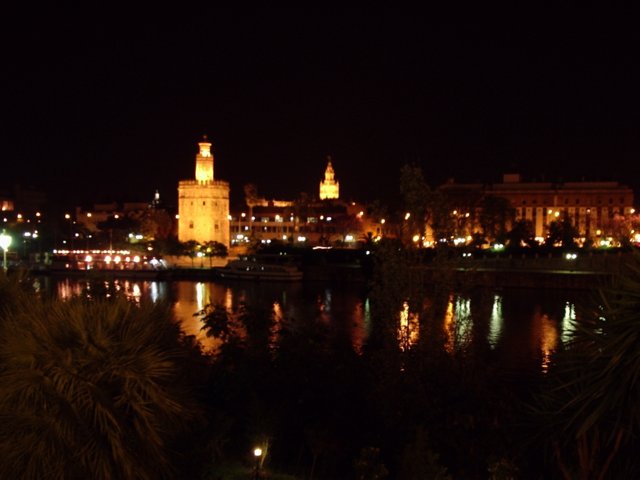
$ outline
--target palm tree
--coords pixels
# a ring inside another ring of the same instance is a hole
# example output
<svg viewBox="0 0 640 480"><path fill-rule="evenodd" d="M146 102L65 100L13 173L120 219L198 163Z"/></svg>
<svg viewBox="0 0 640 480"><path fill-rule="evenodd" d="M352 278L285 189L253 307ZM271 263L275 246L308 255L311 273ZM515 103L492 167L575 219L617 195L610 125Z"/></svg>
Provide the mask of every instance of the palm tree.
<svg viewBox="0 0 640 480"><path fill-rule="evenodd" d="M33 293L14 296L12 306L3 305L0 319L0 478L89 478L96 479L133 478L140 479L175 478L179 435L183 435L196 418L199 408L186 381L188 350L181 343L182 335L168 308L160 305L133 304L120 297L112 301L76 299L67 302L35 299ZM7 287L0 285L0 293Z"/></svg>
<svg viewBox="0 0 640 480"><path fill-rule="evenodd" d="M540 435L549 440L559 468L565 479L637 478L640 468L633 452L637 451L640 428L640 300L640 257L636 254L633 262L614 284L601 290L601 300L585 311L577 326L576 332L566 352L557 358L548 383L538 397L535 420L547 428Z"/></svg>

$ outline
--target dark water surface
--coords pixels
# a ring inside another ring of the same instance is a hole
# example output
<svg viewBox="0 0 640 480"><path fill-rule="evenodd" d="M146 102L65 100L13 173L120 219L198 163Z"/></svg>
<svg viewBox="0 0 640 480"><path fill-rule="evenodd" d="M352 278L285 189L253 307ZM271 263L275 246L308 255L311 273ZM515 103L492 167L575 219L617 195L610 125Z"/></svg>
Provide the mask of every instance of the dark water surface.
<svg viewBox="0 0 640 480"><path fill-rule="evenodd" d="M401 348L410 348L426 335L423 321L431 306L440 306L429 317L441 334L444 348L451 352L463 348L479 347L491 352L507 365L529 365L544 372L548 367L552 354L566 342L575 326L576 312L594 293L586 291L535 289L514 289L477 289L469 293L450 291L444 294L426 293L421 312L412 312L406 303L398 311L398 326L397 339ZM321 322L328 327L333 335L349 342L357 352L367 343L372 327L371 302L366 289L360 285L341 285L337 286L303 282L293 284L197 281L159 281L115 279L97 284L75 278L54 278L44 277L36 281L36 288L51 292L63 299L92 292L99 296L110 290L120 291L132 300L149 299L153 301L165 300L170 302L186 333L197 337L205 349L216 349L216 341L207 337L202 330L202 319L193 315L209 304L221 304L230 312L236 312L242 303L272 312L275 325L272 340L276 347L278 342L277 325L283 322Z"/></svg>

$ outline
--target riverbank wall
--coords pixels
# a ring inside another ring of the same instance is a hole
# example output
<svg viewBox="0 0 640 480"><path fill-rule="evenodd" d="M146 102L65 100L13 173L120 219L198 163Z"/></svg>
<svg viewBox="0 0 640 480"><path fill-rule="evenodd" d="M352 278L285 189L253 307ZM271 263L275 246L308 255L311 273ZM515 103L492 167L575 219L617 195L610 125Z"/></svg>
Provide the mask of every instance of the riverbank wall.
<svg viewBox="0 0 640 480"><path fill-rule="evenodd" d="M459 287L467 286L541 288L589 289L608 287L631 265L637 262L632 252L617 252L610 254L600 252L593 254L588 253L557 255L512 255L449 259L431 262L413 267L421 281L426 283L447 282Z"/></svg>
<svg viewBox="0 0 640 480"><path fill-rule="evenodd" d="M513 254L464 257L433 258L419 263L411 267L414 278L424 284L446 283L456 287L475 286L488 287L556 288L579 289L601 288L611 284L628 266L637 263L634 252L596 253L582 252L575 255L519 255ZM331 255L319 253L298 263L305 276L303 281L333 283L366 283L372 278L373 266L372 259L367 255L356 256L352 254L338 256L333 251ZM172 258L167 269L158 270L78 271L42 271L37 273L75 276L80 275L95 276L99 274L110 276L162 280L185 280L208 281L216 280L212 267L220 266L230 259L191 259L183 258L178 261Z"/></svg>

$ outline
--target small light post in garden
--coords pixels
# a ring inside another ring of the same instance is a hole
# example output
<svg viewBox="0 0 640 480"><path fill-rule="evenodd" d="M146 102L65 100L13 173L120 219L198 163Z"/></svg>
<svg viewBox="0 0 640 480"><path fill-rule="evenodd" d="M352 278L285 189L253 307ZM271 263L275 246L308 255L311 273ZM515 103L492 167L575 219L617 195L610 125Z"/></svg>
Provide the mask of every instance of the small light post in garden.
<svg viewBox="0 0 640 480"><path fill-rule="evenodd" d="M7 251L12 241L12 238L3 230L1 235L0 233L0 247L2 248L3 252L3 268L4 272L7 272Z"/></svg>

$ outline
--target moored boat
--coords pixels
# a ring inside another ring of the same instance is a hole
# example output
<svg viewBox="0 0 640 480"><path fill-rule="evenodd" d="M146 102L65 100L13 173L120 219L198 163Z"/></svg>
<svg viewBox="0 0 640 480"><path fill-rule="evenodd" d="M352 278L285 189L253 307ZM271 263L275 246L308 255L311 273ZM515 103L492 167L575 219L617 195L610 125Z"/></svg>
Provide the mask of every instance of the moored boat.
<svg viewBox="0 0 640 480"><path fill-rule="evenodd" d="M230 260L225 267L213 267L214 274L217 278L233 280L247 280L292 281L298 281L303 279L303 272L295 265L262 262L256 259L246 258L248 259L240 259Z"/></svg>
<svg viewBox="0 0 640 480"><path fill-rule="evenodd" d="M104 251L94 250L88 251L82 250L66 251L54 250L46 264L33 265L31 269L34 273L69 276L116 277L120 278L165 279L169 277L172 271L163 259L138 253L122 250L117 251L113 250Z"/></svg>

